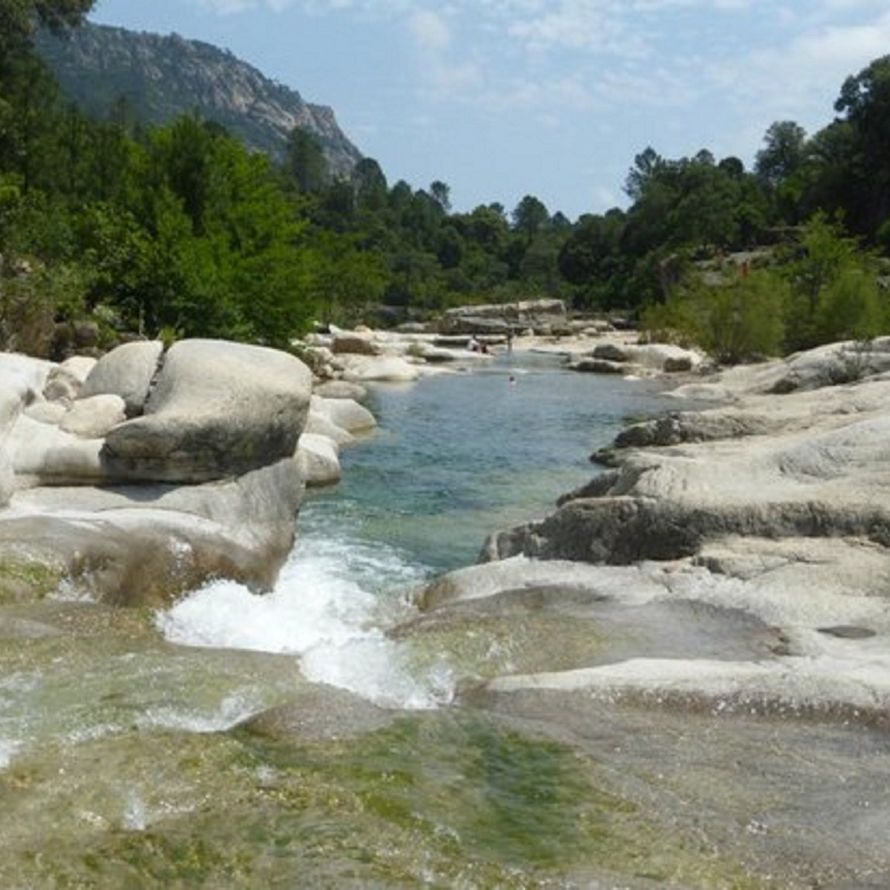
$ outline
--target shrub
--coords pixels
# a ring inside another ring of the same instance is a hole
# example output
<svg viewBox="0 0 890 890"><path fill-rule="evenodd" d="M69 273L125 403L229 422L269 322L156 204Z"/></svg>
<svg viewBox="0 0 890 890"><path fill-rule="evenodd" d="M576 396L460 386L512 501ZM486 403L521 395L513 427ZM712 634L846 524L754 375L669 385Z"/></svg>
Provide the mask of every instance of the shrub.
<svg viewBox="0 0 890 890"><path fill-rule="evenodd" d="M677 292L664 304L647 309L643 317L644 328L661 338L684 345L697 344L720 363L731 364L781 352L784 335L784 315L788 297L788 286L782 278L770 271L758 270L727 285L709 287L698 281Z"/></svg>

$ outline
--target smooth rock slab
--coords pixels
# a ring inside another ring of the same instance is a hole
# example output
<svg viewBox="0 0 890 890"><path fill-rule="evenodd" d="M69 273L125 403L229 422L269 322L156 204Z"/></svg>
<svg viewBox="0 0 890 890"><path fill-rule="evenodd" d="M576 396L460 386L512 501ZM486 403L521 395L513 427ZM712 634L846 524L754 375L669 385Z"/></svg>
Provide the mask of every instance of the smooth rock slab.
<svg viewBox="0 0 890 890"><path fill-rule="evenodd" d="M161 604L214 578L231 578L257 589L270 589L293 544L296 516L304 488L296 462L288 459L229 481L190 486L148 485L107 488L37 488L15 493L10 510L0 512L0 562L26 559L45 566L82 589L106 601L124 605Z"/></svg>

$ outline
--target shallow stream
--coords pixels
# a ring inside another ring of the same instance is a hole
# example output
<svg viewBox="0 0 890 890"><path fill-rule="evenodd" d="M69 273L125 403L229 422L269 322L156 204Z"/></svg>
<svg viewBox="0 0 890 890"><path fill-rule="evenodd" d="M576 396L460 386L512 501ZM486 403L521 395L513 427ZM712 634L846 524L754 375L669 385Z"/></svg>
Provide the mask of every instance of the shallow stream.
<svg viewBox="0 0 890 890"><path fill-rule="evenodd" d="M886 887L889 874L890 746L883 736L858 727L741 715L685 714L570 695L455 696L478 680L506 673L583 666L644 651L683 655L695 627L719 658L769 649L768 631L741 615L715 615L692 606L652 610L644 616L567 601L477 605L418 624L404 594L435 574L473 562L487 533L549 512L557 495L588 481L590 452L608 443L628 418L662 411L668 402L648 383L564 372L552 357L518 357L476 374L435 376L410 387L378 387L370 403L382 426L371 439L344 453L344 483L307 499L299 519L299 540L274 592L262 598L233 583L214 583L161 613L114 609L65 597L0 610L0 887L548 887L629 888Z"/></svg>

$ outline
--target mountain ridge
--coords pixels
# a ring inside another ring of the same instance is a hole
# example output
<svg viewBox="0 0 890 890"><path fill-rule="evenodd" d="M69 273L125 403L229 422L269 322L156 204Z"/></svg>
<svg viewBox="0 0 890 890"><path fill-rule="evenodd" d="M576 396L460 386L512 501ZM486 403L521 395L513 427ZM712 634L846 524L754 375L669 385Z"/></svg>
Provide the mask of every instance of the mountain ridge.
<svg viewBox="0 0 890 890"><path fill-rule="evenodd" d="M162 35L87 22L59 37L42 31L37 37L36 48L69 99L94 117L106 117L123 96L141 123L161 125L182 114L195 112L221 125L250 148L280 159L284 156L288 137L295 126L318 138L333 176L348 176L362 155L340 128L332 107L306 102L296 90L265 76L259 69L228 51L203 41L186 39L176 34Z"/></svg>

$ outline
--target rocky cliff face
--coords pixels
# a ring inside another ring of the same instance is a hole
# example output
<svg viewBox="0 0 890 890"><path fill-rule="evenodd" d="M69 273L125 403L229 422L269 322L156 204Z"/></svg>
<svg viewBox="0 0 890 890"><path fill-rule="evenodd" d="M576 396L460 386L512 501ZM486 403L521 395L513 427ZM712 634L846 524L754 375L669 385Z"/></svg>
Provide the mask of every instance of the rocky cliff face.
<svg viewBox="0 0 890 890"><path fill-rule="evenodd" d="M339 128L331 108L306 103L298 92L271 80L229 52L201 42L184 39L176 35L164 36L88 24L60 39L44 33L38 38L38 50L58 79L64 92L91 115L106 116L123 96L139 121L158 125L195 110L208 119L217 122L250 147L280 158L294 126L314 134L322 145L334 175L348 175L362 155Z"/></svg>

